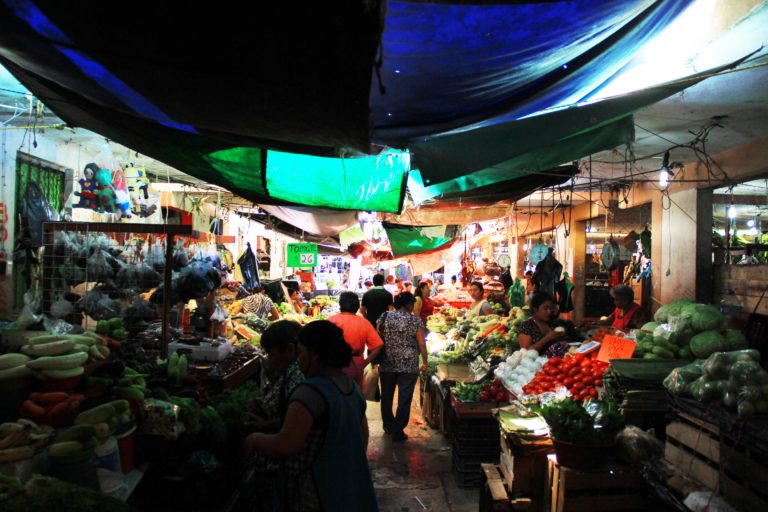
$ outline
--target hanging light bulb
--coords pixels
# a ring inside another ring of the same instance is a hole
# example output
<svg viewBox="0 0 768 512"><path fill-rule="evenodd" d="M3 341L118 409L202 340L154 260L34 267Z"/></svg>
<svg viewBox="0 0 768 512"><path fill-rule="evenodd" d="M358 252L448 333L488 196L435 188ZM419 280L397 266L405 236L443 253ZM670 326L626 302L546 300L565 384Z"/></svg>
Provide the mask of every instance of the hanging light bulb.
<svg viewBox="0 0 768 512"><path fill-rule="evenodd" d="M747 222L747 226L750 228L754 228L755 226L755 220L753 219L749 219Z"/></svg>
<svg viewBox="0 0 768 512"><path fill-rule="evenodd" d="M659 175L659 187L662 189L666 189L668 186L673 175L669 167L669 162L670 154L668 150L664 155L662 166Z"/></svg>
<svg viewBox="0 0 768 512"><path fill-rule="evenodd" d="M727 211L727 215L729 219L734 219L737 217L737 213L736 209L732 203L728 208Z"/></svg>

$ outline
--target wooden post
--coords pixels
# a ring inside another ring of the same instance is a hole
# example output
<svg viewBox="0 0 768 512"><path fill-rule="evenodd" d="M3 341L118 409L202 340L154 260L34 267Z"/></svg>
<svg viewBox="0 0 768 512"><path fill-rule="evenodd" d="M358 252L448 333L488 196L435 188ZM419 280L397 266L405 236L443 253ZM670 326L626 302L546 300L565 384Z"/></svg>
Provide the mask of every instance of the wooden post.
<svg viewBox="0 0 768 512"><path fill-rule="evenodd" d="M166 234L166 244L163 289L163 312L162 325L161 348L161 358L166 359L168 355L168 346L170 338L170 317L171 291L171 283L173 255L173 249L175 238L171 233Z"/></svg>
<svg viewBox="0 0 768 512"><path fill-rule="evenodd" d="M585 290L586 276L585 272L586 260L586 222L573 222L572 227L568 241L568 247L572 249L573 257L573 272L572 279L575 286L573 293L574 308L573 317L575 323L582 321L585 316L586 295Z"/></svg>

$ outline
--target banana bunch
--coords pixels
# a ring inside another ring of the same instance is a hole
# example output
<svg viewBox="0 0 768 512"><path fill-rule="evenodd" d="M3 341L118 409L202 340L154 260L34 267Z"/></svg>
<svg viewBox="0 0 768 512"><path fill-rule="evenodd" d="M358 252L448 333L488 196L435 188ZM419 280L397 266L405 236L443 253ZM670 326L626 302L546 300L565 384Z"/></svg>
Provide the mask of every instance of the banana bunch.
<svg viewBox="0 0 768 512"><path fill-rule="evenodd" d="M39 451L47 445L52 435L53 429L40 426L34 422L26 419L20 419L15 422L9 422L0 424L0 464L15 462L31 458Z"/></svg>

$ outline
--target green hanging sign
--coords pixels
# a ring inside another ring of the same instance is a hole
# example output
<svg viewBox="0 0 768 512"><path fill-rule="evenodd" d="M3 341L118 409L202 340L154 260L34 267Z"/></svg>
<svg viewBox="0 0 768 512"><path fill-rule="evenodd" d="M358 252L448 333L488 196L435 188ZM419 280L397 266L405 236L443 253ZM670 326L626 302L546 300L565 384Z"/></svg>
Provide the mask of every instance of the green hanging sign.
<svg viewBox="0 0 768 512"><path fill-rule="evenodd" d="M286 248L287 254L287 267L297 268L308 267L313 267L317 265L318 257L318 248L317 244L311 243L289 243Z"/></svg>

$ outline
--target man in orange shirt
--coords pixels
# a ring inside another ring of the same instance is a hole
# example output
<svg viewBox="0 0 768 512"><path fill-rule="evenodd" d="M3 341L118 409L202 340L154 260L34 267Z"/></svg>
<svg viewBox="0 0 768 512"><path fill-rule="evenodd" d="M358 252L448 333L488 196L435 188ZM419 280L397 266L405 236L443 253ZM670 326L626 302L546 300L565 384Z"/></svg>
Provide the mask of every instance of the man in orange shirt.
<svg viewBox="0 0 768 512"><path fill-rule="evenodd" d="M343 331L345 341L351 346L353 356L351 364L343 372L354 380L362 388L364 368L379 355L383 347L383 341L371 323L363 317L356 314L360 306L359 300L355 292L345 292L340 295L339 303L341 312L329 318L329 321L333 323ZM367 357L364 355L367 347Z"/></svg>

